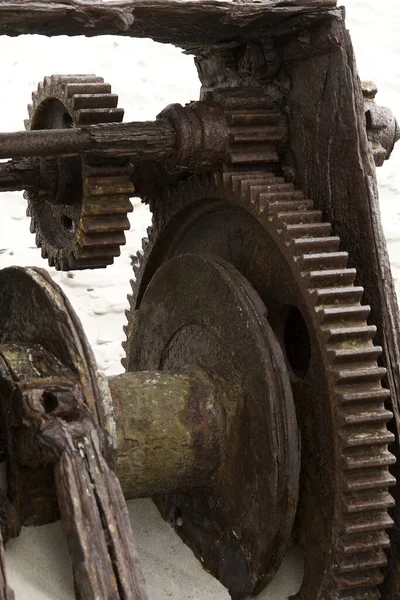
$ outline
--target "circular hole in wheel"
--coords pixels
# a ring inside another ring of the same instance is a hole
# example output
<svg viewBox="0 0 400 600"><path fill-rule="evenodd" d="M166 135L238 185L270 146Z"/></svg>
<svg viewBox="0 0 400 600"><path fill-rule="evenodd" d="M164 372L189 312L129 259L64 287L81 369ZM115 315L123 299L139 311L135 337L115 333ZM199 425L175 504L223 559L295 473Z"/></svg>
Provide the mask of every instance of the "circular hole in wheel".
<svg viewBox="0 0 400 600"><path fill-rule="evenodd" d="M75 227L74 222L71 218L67 216L63 216L62 219L62 224L64 228L67 232L72 233L75 231Z"/></svg>
<svg viewBox="0 0 400 600"><path fill-rule="evenodd" d="M311 345L307 326L301 313L297 307L289 306L287 310L284 326L284 347L286 356L290 367L295 376L301 379L305 378L309 368L311 356Z"/></svg>
<svg viewBox="0 0 400 600"><path fill-rule="evenodd" d="M57 398L53 393L49 392L44 392L42 399L44 408L46 414L50 414L56 410L58 406L58 402Z"/></svg>

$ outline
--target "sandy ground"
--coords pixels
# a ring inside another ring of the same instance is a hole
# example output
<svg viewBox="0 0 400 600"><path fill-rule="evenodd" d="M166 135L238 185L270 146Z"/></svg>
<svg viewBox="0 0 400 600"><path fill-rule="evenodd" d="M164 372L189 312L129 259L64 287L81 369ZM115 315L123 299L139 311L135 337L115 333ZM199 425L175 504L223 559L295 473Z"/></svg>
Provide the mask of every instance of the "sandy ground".
<svg viewBox="0 0 400 600"><path fill-rule="evenodd" d="M159 111L171 102L186 102L197 99L199 85L192 59L173 47L159 45L147 40L134 40L106 37L94 39L42 38L35 36L26 36L16 39L0 38L0 79L3 85L0 100L0 131L21 130L31 92L44 75L55 73L97 73L111 83L126 111L125 120L153 119ZM136 201L126 245L114 266L106 271L77 273L71 277L51 270L55 280L63 287L79 315L95 352L100 367L108 375L120 372L121 345L131 270L129 255L136 252L149 222L149 215L145 206ZM129 502L131 518L148 585L151 600L210 600L227 600L229 596L224 588L203 570L190 551L161 519L150 499ZM378 4L375 0L347 0L348 24L353 37L361 78L374 80L380 89L379 102L400 113L400 41L398 34L400 23L400 6L397 0L384 0ZM24 530L20 538L8 543L6 555L9 578L19 600L70 600L74 598L67 548L59 524ZM21 194L1 194L0 199L0 268L14 264L45 266L30 234L25 212L26 206ZM379 172L382 214L396 285L400 280L400 212L397 203L400 199L400 150L396 151L390 161ZM302 564L299 550L291 548L278 575L268 589L260 595L263 600L283 600L298 590L302 576Z"/></svg>

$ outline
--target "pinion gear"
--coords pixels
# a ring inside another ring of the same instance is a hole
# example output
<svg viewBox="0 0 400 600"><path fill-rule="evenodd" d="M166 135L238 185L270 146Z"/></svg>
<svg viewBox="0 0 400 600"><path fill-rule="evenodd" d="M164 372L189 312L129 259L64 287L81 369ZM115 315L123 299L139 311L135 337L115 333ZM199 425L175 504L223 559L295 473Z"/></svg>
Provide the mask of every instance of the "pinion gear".
<svg viewBox="0 0 400 600"><path fill-rule="evenodd" d="M395 503L387 488L396 484L388 469L395 460L387 448L394 438L385 425L393 416L384 406L390 392L380 384L386 370L376 364L382 349L373 345L376 328L367 323L370 308L361 304L363 288L355 284L356 271L348 266L348 254L340 250L340 239L332 233L332 227L304 194L271 170L277 154L264 152L271 131L260 141L256 125L267 118L262 99L253 102L246 114L241 96L229 89L214 95L225 108L229 105L235 128L243 124L243 135L233 140L231 157L242 157L231 161L225 171L189 179L166 191L163 197L152 202L153 223L143 244L143 252L138 254L127 325L126 359L122 362L128 371L136 368L129 347L135 333L135 312L154 273L169 258L182 254L215 255L233 264L254 287L267 307L269 320L286 354L302 440L302 469L298 532L305 548L305 576L298 597L302 600L374 600L379 598L378 586L383 580L381 569L387 564L384 549L390 544L386 531L393 524L386 510Z"/></svg>
<svg viewBox="0 0 400 600"><path fill-rule="evenodd" d="M41 183L42 189L26 192L28 203L27 215L31 217L31 231L36 234L36 245L42 248L42 257L48 259L49 264L59 270L68 270L107 267L120 253L120 246L125 243L125 230L130 229L127 214L133 210L129 199L133 194L134 188L130 181L130 166L126 159L107 159L106 163L86 157L65 157L57 159L41 159ZM122 122L124 110L117 107L118 97L111 93L111 87L102 78L90 75L55 75L45 78L32 95L32 104L28 106L29 118L24 124L28 130L67 128L103 123Z"/></svg>

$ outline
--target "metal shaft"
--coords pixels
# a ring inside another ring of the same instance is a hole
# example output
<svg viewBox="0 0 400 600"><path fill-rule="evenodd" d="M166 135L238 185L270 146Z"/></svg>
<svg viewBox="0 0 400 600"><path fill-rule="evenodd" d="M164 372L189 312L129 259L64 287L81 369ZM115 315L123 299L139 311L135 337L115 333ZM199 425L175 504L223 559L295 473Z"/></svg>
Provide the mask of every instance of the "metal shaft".
<svg viewBox="0 0 400 600"><path fill-rule="evenodd" d="M189 373L155 372L132 372L117 376L108 380L115 412L117 436L117 474L126 498L145 497L168 493L174 490L187 490L206 486L220 465L224 420L215 389L211 381L204 372L197 370Z"/></svg>
<svg viewBox="0 0 400 600"><path fill-rule="evenodd" d="M64 156L89 153L105 156L130 156L141 159L152 158L163 160L172 154L175 148L175 129L167 119L159 119L153 122L139 122L95 125L73 129L56 129L0 133L0 159L13 158L55 156Z"/></svg>

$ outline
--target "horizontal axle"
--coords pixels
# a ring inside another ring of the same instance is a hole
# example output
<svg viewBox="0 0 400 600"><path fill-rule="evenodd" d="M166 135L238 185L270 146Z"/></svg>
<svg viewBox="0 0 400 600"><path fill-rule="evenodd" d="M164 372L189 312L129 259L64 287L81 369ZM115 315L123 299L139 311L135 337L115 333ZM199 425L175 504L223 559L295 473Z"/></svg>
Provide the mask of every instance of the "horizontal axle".
<svg viewBox="0 0 400 600"><path fill-rule="evenodd" d="M99 124L80 128L66 129L49 129L4 133L0 133L0 159L13 158L81 155L90 153L94 156L129 156L141 160L148 158L155 160L165 160L173 153L176 141L176 135L173 125L166 119L159 119L153 122Z"/></svg>
<svg viewBox="0 0 400 600"><path fill-rule="evenodd" d="M116 431L114 459L118 478L126 498L148 497L168 493L174 490L188 490L208 485L210 479L220 466L223 444L224 417L222 405L216 388L206 373L198 369L190 372L131 372L112 377L108 381L112 402L112 411L104 407L104 414L108 414L107 431ZM28 375L23 384L31 396L36 385L26 383L43 364L54 364L54 359L43 348L7 344L0 346L0 357L9 368L9 377ZM46 415L74 414L76 402L72 394L65 394L66 380L64 372L60 377L52 376L45 381L37 380L36 390L40 393ZM35 453L36 441L31 447L27 441L19 452L20 463L26 467L37 468ZM49 513L38 514L38 505L33 505L34 514L28 515L29 504L21 510L27 522L32 519L45 523ZM32 494L32 481L21 476L19 494L22 500ZM75 380L71 377L71 390ZM44 460L42 452L39 460Z"/></svg>

